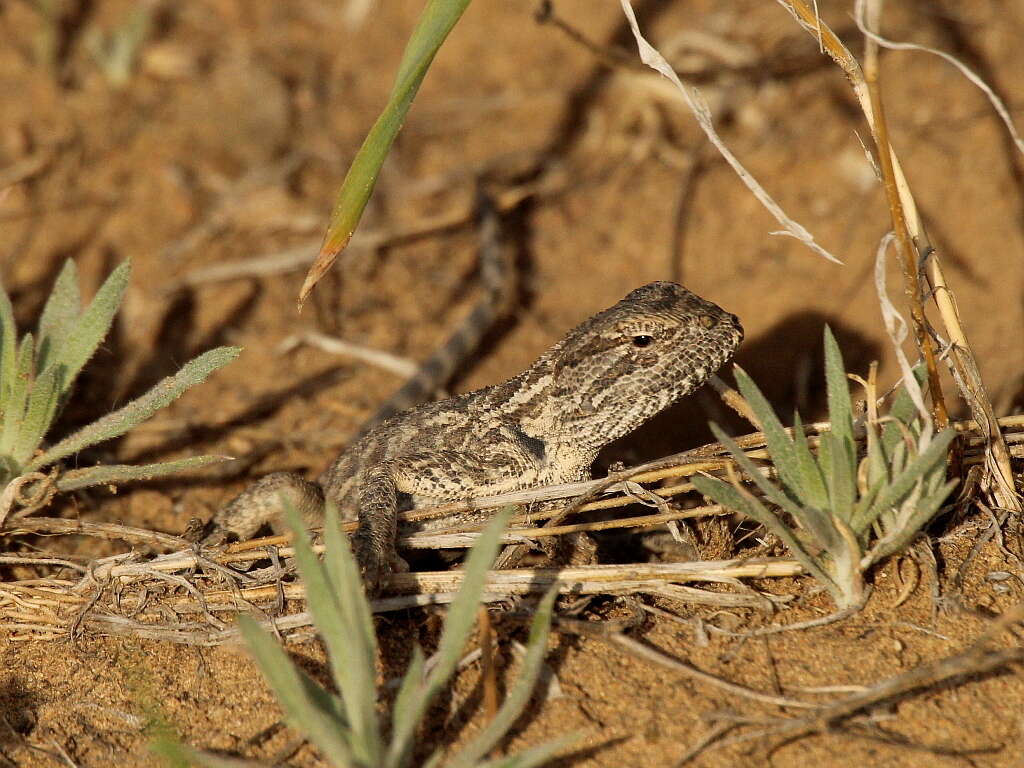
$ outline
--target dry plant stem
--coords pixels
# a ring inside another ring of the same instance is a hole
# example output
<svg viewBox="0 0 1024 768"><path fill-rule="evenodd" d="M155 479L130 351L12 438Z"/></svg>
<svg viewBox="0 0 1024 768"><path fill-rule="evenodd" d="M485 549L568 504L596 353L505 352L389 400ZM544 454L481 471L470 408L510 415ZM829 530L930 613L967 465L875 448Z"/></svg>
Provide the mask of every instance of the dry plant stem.
<svg viewBox="0 0 1024 768"><path fill-rule="evenodd" d="M0 628L12 640L66 639L70 630L150 638L184 644L210 646L238 640L238 631L210 618L216 612L259 611L257 605L275 602L280 586L274 583L252 588L203 590L201 602L186 594L162 599L144 579L112 581L118 577L109 572L96 574L104 580L99 584L88 576L77 582L51 580L46 586L0 585ZM698 562L666 565L596 566L558 570L545 569L490 573L484 597L485 602L506 602L514 595L545 592L555 582L563 594L625 594L648 591L683 581L708 581L732 584L739 578L768 578L801 574L799 563L777 559L751 561ZM420 592L375 600L372 605L374 613L450 603L461 582L461 571L399 575L391 585ZM270 625L278 634L311 626L311 616L304 612L272 619ZM283 593L288 600L304 599L302 584L283 584ZM141 601L129 615L122 615L133 600Z"/></svg>
<svg viewBox="0 0 1024 768"><path fill-rule="evenodd" d="M619 633L615 633L604 638L611 644L633 656L733 694L756 701L782 707L809 709L818 709L821 705L810 703L795 699L758 692L724 680L676 659L636 640Z"/></svg>
<svg viewBox="0 0 1024 768"><path fill-rule="evenodd" d="M955 368L960 374L958 381L962 393L975 418L975 423L983 425L989 447L985 454L986 469L995 482L993 493L997 505L1018 515L1024 512L1020 495L1015 490L1010 454L1003 434L980 375L974 355L965 335L953 294L948 287L939 261L934 254L930 260L931 284L933 295L952 345L951 354Z"/></svg>
<svg viewBox="0 0 1024 768"><path fill-rule="evenodd" d="M736 390L726 384L716 375L710 377L709 382L724 403L752 425L754 429L760 431L762 426L747 402Z"/></svg>
<svg viewBox="0 0 1024 768"><path fill-rule="evenodd" d="M1013 490L1012 471L1008 451L980 377L974 356L968 343L937 255L932 248L901 165L891 146L887 144L892 177L895 181L907 230L919 254L929 256L933 294L948 335L955 346L952 358L958 386L976 421L984 425L987 431L989 446L987 462L995 482L993 491L997 504L1018 514L1022 512L1021 500ZM842 69L849 80L870 127L877 137L875 111L863 72L856 60L834 34L814 13L803 0L778 0L812 36L820 40L826 52ZM868 7L868 17L878 19L879 6Z"/></svg>
<svg viewBox="0 0 1024 768"><path fill-rule="evenodd" d="M481 660L481 672L483 684L483 693L485 717L484 726L495 718L498 710L498 694L493 656L493 635L488 608L482 604L478 610L479 637L478 641Z"/></svg>
<svg viewBox="0 0 1024 768"><path fill-rule="evenodd" d="M838 722L867 708L923 689L927 689L954 680L991 672L1012 664L1024 662L1024 647L990 650L986 647L996 636L1024 618L1024 604L1018 604L993 621L988 630L969 647L960 653L920 666L825 707L811 716L783 721L766 731L746 735L734 741L741 741L766 735L783 736L791 739L817 732L832 730ZM763 724L764 720L757 720L756 724Z"/></svg>
<svg viewBox="0 0 1024 768"><path fill-rule="evenodd" d="M729 635L740 637L752 637L765 636L785 632L815 628L832 624L845 619L857 613L863 608L869 594L867 591L860 604L852 606L826 616L787 625L777 625L739 633L728 632Z"/></svg>
<svg viewBox="0 0 1024 768"><path fill-rule="evenodd" d="M179 537L152 531L111 523L88 522L74 519L50 518L24 518L12 523L2 531L4 535L15 535L23 533L34 533L46 535L86 535L99 538L123 540L133 545L144 545L173 551L189 548L189 541Z"/></svg>
<svg viewBox="0 0 1024 768"><path fill-rule="evenodd" d="M916 250L923 256L930 255L933 294L952 344L952 357L962 395L978 421L985 424L990 443L986 464L995 483L993 494L1000 506L1018 512L1023 512L1020 497L1015 491L1008 449L1000 431L957 310L954 297L946 283L939 258L932 248L922 223L914 236ZM903 256L905 282L918 341L928 367L929 382L936 413L937 427L944 428L948 420L942 400L930 337L925 326L915 254L911 246L903 212L905 197L907 205L915 205L905 178L901 175L902 185L897 181L893 160L895 156L889 144L884 113L878 86L878 42L870 36L866 36L867 55L865 73L875 117L873 126L900 251ZM867 0L867 20L870 32L877 32L883 0ZM901 185L905 194L899 194Z"/></svg>
<svg viewBox="0 0 1024 768"><path fill-rule="evenodd" d="M591 488L576 499L568 506L555 512L545 524L545 529L557 526L565 519L581 510L583 506L610 487L618 483L633 480L645 471L663 469L688 458L694 458L700 454L696 451L691 451L634 468L612 473L596 482ZM514 567L529 552L530 546L523 544L517 544L505 548L498 557L495 563L495 569L505 569Z"/></svg>
<svg viewBox="0 0 1024 768"><path fill-rule="evenodd" d="M933 410L933 419L938 430L945 429L949 420L943 396L931 338L926 327L916 255L910 238L893 168L893 154L888 138L887 125L878 84L878 67L877 44L867 38L864 74L874 117L871 127L878 151L878 156L902 265L905 293L909 307L917 344L925 361Z"/></svg>

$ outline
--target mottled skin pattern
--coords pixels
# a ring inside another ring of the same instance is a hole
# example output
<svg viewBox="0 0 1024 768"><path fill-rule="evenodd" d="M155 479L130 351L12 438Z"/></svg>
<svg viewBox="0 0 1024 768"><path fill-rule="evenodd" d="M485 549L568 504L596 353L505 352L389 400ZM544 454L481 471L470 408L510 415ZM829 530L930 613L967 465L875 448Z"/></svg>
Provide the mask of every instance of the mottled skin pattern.
<svg viewBox="0 0 1024 768"><path fill-rule="evenodd" d="M589 480L591 464L604 446L630 432L675 401L701 386L732 354L744 335L737 318L673 282L654 282L634 290L615 305L589 318L520 374L506 382L399 413L366 432L313 483L291 473L274 473L254 483L215 517L215 526L243 538L251 537L261 525L281 515L281 495L287 495L311 525L319 521L326 498L337 505L346 519L359 518L354 547L369 591L374 592L390 571L405 568L395 549L397 512L406 508L492 495L544 484Z"/></svg>

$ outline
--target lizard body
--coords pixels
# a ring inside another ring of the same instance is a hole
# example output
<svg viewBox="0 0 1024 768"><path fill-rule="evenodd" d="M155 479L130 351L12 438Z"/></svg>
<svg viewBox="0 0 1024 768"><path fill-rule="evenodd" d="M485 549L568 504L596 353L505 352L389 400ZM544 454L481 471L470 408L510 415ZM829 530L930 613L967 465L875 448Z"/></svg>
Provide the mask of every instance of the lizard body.
<svg viewBox="0 0 1024 768"><path fill-rule="evenodd" d="M279 517L285 495L311 525L320 521L325 500L336 504L344 519L359 519L353 547L370 591L376 590L389 571L405 568L395 549L397 513L403 509L503 493L537 485L588 480L592 463L603 446L632 431L672 403L701 386L731 356L744 335L737 318L673 282L654 282L634 290L618 303L581 323L523 372L505 382L398 413L366 431L313 483L291 473L277 472L258 480L215 516L216 527L243 538L251 537L264 523Z"/></svg>

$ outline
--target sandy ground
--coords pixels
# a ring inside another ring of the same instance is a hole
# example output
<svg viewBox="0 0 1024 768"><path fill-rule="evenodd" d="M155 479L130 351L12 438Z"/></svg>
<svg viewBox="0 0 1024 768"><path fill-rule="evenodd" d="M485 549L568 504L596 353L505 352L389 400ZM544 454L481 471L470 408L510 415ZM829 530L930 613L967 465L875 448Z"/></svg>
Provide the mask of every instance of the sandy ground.
<svg viewBox="0 0 1024 768"><path fill-rule="evenodd" d="M314 350L276 351L289 335L313 329L421 360L466 313L476 294L474 231L467 224L348 253L302 315L294 307L304 268L216 282L199 279L204 268L317 248L334 191L386 93L421 1L378 2L362 26L347 27L338 3L156 2L151 27L123 83L99 49L128 24L134 3L67 1L59 23L47 25L29 2L0 5L0 270L22 328L34 322L63 259L75 258L90 293L115 263L132 258L133 280L116 328L79 384L80 397L57 428L62 434L140 393L199 351L224 342L244 346L243 357L127 439L79 460L142 461L211 452L261 456L248 474L287 468L317 474L400 381L391 374ZM643 30L704 90L726 141L784 207L845 263L831 264L791 239L769 234L779 227L701 138L692 120L652 74L604 64L553 26L535 23L533 2L474 3L440 53L382 175L363 227L393 236L469 206L478 174L503 189L544 179L544 191L510 210L504 223L521 272L516 310L451 385L460 392L514 375L577 321L651 279L676 279L742 317L747 336L738 358L781 411L821 417L820 332L826 321L836 330L850 370L861 372L877 358L883 382L896 375L872 280L875 248L889 226L887 208L858 139L868 135L844 78L776 3L636 2ZM5 642L0 680L0 763L25 766L154 764L146 745L159 721L194 745L267 759L291 737L284 732L257 739L281 717L252 662L241 648L198 649L137 640L89 637L77 642ZM983 96L948 64L922 53L890 53L883 60L889 127L947 269L996 410L1008 414L1023 402L1024 164ZM951 579L990 518L972 509L933 525L937 570L921 567L921 584L901 606L895 563L876 569L874 594L865 612L828 628L749 639L697 632L698 618L733 630L764 625L777 619L746 610L728 612L659 602L684 621L649 618L635 636L716 675L762 690L797 692L804 686L868 685L963 649L1019 597L1018 581L993 582L988 573L1021 570L994 541L982 548L957 591ZM513 750L570 730L581 740L558 766L669 766L710 730L708 717L792 715L654 668L596 639L554 638L549 665L558 682L518 725L506 746ZM705 753L695 765L1019 766L1024 686L1015 669L912 695L851 726L793 740L755 739ZM989 80L1021 123L1024 6L988 2L892 2L886 13L886 34L950 50ZM213 477L59 499L49 513L181 533L191 517L206 518L245 484L245 477ZM605 453L600 462L644 460L705 442L707 418L729 419L712 394L700 393ZM470 667L433 711L420 750L466 738L480 723L478 670ZM556 13L603 47L630 42L618 3L558 0ZM385 670L396 672L414 642L436 643L436 621L415 611L379 620ZM759 588L798 596L785 622L824 615L830 604L808 581L776 581ZM861 49L845 2L821 2L822 13L857 52ZM20 539L4 541L6 551L43 546L106 554L91 540ZM310 672L326 680L322 649L312 642L291 649ZM614 618L618 605L595 603L588 618ZM321 764L307 746L289 764ZM506 649L523 631L506 626L500 640ZM0 578L30 578L27 571L4 567ZM890 293L901 300L897 273L890 269Z"/></svg>

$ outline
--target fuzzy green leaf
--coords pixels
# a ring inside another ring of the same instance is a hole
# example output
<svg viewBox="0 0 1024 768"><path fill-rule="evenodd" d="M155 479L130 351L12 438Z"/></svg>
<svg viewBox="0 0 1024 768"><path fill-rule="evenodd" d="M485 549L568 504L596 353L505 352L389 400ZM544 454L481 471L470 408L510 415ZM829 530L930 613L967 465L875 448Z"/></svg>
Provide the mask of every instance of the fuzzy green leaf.
<svg viewBox="0 0 1024 768"><path fill-rule="evenodd" d="M904 496L909 493L918 480L941 463L945 461L948 447L957 434L954 429L947 429L933 437L926 450L912 460L903 472L896 476L890 484L880 493L874 505L877 509L873 517L897 505Z"/></svg>
<svg viewBox="0 0 1024 768"><path fill-rule="evenodd" d="M37 370L45 371L50 361L58 355L58 351L68 337L81 311L80 294L76 264L73 259L67 259L55 282L39 320L38 328L39 346L37 356Z"/></svg>
<svg viewBox="0 0 1024 768"><path fill-rule="evenodd" d="M324 530L325 557L322 567L310 553L317 568L324 571L325 580L316 579L317 589L328 588L331 595L314 595L307 592L311 612L316 616L321 610L338 611L325 625L340 621L340 630L324 631L322 637L328 652L333 676L341 694L352 733L352 749L357 759L368 767L381 764L384 748L380 733L376 705L376 644L373 617L347 536L341 532L336 508L330 504L326 511ZM291 523L297 537L304 536L297 513L292 512ZM304 578L308 571L302 570Z"/></svg>
<svg viewBox="0 0 1024 768"><path fill-rule="evenodd" d="M13 459L14 449L23 421L33 375L34 343L32 334L28 333L23 338L17 353L15 373L3 421L2 433L0 433L0 452Z"/></svg>
<svg viewBox="0 0 1024 768"><path fill-rule="evenodd" d="M695 475L690 479L696 490L727 508L735 510L758 522L779 538L806 570L835 596L840 594L838 587L817 561L806 550L790 528L775 514L768 509L754 496L741 493L730 484L719 479L704 475Z"/></svg>
<svg viewBox="0 0 1024 768"><path fill-rule="evenodd" d="M27 467L27 471L33 471L58 461L85 448L122 435L149 418L157 411L167 406L188 389L204 381L210 374L235 359L241 351L238 347L220 347L202 354L188 363L177 373L161 381L148 392L120 409L99 419L56 444L32 461Z"/></svg>
<svg viewBox="0 0 1024 768"><path fill-rule="evenodd" d="M919 430L913 427L918 421L918 412L904 384L897 392L887 414L890 418L882 427L881 441L883 453L887 459L892 456L896 445L902 441L904 432L895 421L907 426L912 434L919 434ZM923 384L927 376L926 368L922 365L918 365L912 370L919 386Z"/></svg>
<svg viewBox="0 0 1024 768"><path fill-rule="evenodd" d="M114 270L97 292L89 306L66 329L67 333L59 343L55 343L48 353L48 365L61 365L65 367L65 387L70 388L81 369L92 356L102 340L107 334L120 304L130 276L130 261L125 261ZM60 316L66 316L66 308L59 314L55 308L54 322Z"/></svg>
<svg viewBox="0 0 1024 768"><path fill-rule="evenodd" d="M405 674L402 679L400 687L395 699L392 714L392 731L397 732L416 729L416 721L409 719L415 716L414 707L414 702L424 682L425 657L421 648L417 644L413 649L413 655Z"/></svg>
<svg viewBox="0 0 1024 768"><path fill-rule="evenodd" d="M810 495L804 485L800 462L797 457L793 441L786 432L784 427L764 395L741 367L735 365L734 372L740 391L751 407L761 423L773 464L783 485L802 503L809 503Z"/></svg>
<svg viewBox="0 0 1024 768"><path fill-rule="evenodd" d="M64 380L64 368L60 366L52 366L35 379L32 385L27 406L12 449L12 456L19 465L24 465L42 442L56 415Z"/></svg>
<svg viewBox="0 0 1024 768"><path fill-rule="evenodd" d="M794 455L800 470L806 503L820 510L826 509L828 505L828 493L823 475L810 450L804 427L798 413L794 412Z"/></svg>
<svg viewBox="0 0 1024 768"><path fill-rule="evenodd" d="M17 332L11 303L6 291L0 288L0 416L5 416L10 406L10 396L16 379L17 363Z"/></svg>
<svg viewBox="0 0 1024 768"><path fill-rule="evenodd" d="M886 534L865 557L865 567L878 562L890 555L903 549L934 516L950 493L958 483L958 479L954 478L943 485L937 492L918 503L914 513L901 527Z"/></svg>
<svg viewBox="0 0 1024 768"><path fill-rule="evenodd" d="M384 765L394 767L404 765L412 745L415 727L442 686L452 675L475 621L477 607L485 586L488 569L493 562L500 544L500 538L507 524L511 508L505 508L498 513L486 527L471 550L463 568L463 582L449 609L436 655L438 661L421 688L419 697L412 702L402 728L395 727Z"/></svg>
<svg viewBox="0 0 1024 768"><path fill-rule="evenodd" d="M357 767L349 746L349 730L339 711L339 702L295 665L275 639L248 616L239 616L239 627L256 661L277 699L288 723L308 736L335 764Z"/></svg>
<svg viewBox="0 0 1024 768"><path fill-rule="evenodd" d="M832 432L828 432L821 435L822 443L831 443L829 453L831 460L831 466L827 474L827 483L830 500L830 508L833 514L849 526L853 505L856 494L856 486L855 469L848 460L847 452L839 436Z"/></svg>
<svg viewBox="0 0 1024 768"><path fill-rule="evenodd" d="M712 422L709 426L716 438L726 448L745 474L751 478L768 500L786 511L799 521L802 514L802 506L792 499L766 477L731 437L726 434L718 425Z"/></svg>
<svg viewBox="0 0 1024 768"><path fill-rule="evenodd" d="M878 495L888 483L888 477L882 476L870 485L866 493L860 497L854 507L849 524L851 529L863 543L871 526L883 510L874 503Z"/></svg>
<svg viewBox="0 0 1024 768"><path fill-rule="evenodd" d="M843 461L848 465L843 469L848 476L856 476L856 446L853 433L853 415L847 378L842 357L831 329L827 325L824 332L824 352L828 407L831 425L831 433L836 435L838 454L832 461Z"/></svg>
<svg viewBox="0 0 1024 768"><path fill-rule="evenodd" d="M539 603L531 625L526 654L516 682L506 695L504 702L494 717L448 764L448 768L473 768L497 743L505 735L522 713L532 694L540 674L547 650L547 643L554 603L558 590L555 584Z"/></svg>
<svg viewBox="0 0 1024 768"><path fill-rule="evenodd" d="M70 491L104 484L117 485L130 482L150 480L204 467L221 461L230 460L227 456L203 455L177 460L140 465L115 465L105 464L68 471L59 476L55 484L59 491Z"/></svg>
<svg viewBox="0 0 1024 768"><path fill-rule="evenodd" d="M868 422L865 426L866 436L867 480L870 487L881 480L887 480L889 476L888 465L876 424Z"/></svg>
<svg viewBox="0 0 1024 768"><path fill-rule="evenodd" d="M329 566L322 565L310 546L304 525L293 505L286 504L288 523L294 534L293 544L296 562L305 585L309 610L327 648L333 677L339 691L348 727L347 741L357 765L378 765L380 744L376 718L376 687L374 677L376 649L372 618L367 619L369 627L358 619L352 623L352 601L366 603L358 573L345 573L339 583L344 592L336 592L328 574ZM338 547L339 541L333 535L327 555L330 560L346 557ZM337 528L337 518L335 513L328 516L327 527ZM349 602L348 611L343 605Z"/></svg>

